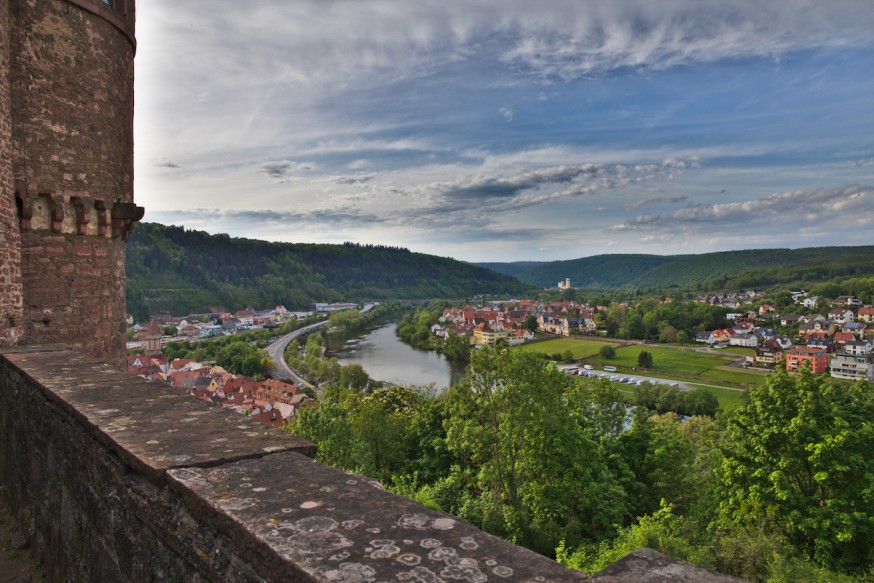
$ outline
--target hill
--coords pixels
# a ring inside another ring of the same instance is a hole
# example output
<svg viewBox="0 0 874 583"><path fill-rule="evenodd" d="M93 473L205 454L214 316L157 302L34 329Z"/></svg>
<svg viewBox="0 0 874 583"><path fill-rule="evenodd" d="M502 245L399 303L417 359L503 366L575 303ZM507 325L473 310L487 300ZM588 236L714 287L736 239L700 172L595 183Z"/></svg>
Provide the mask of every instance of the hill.
<svg viewBox="0 0 874 583"><path fill-rule="evenodd" d="M543 287L555 286L557 282L569 277L574 287L632 288L639 289L698 285L711 286L731 283L735 286L764 286L776 284L802 284L836 277L874 274L874 246L859 247L830 247L791 249L767 249L721 252L693 255L660 256L656 255L602 255L572 260L549 262L521 272L516 276L522 281Z"/></svg>
<svg viewBox="0 0 874 583"><path fill-rule="evenodd" d="M136 227L127 245L126 263L128 311L138 319L163 311L179 314L208 311L213 308L236 310L250 305L260 307L282 304L291 309L303 309L316 301L458 298L479 294L520 294L531 287L505 275L452 259L417 253L401 248L378 246L275 243L220 235L153 223L142 223Z"/></svg>
<svg viewBox="0 0 874 583"><path fill-rule="evenodd" d="M557 283L569 277L573 287L592 287L615 288L629 286L636 277L672 260L670 256L644 255L626 255L612 254L595 256L578 259L549 262L519 273L517 277L522 281L545 287L555 287Z"/></svg>
<svg viewBox="0 0 874 583"><path fill-rule="evenodd" d="M543 264L545 262L535 261L521 261L517 262L482 262L474 263L474 265L495 271L502 274L515 277L524 272L530 270Z"/></svg>

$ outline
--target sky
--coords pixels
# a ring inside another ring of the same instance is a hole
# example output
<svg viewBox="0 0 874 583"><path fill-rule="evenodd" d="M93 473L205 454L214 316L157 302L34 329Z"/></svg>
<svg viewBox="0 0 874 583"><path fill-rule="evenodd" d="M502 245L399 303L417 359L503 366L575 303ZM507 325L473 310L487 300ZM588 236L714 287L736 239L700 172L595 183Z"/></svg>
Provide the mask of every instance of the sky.
<svg viewBox="0 0 874 583"><path fill-rule="evenodd" d="M613 253L687 254L739 249L874 244L874 3L870 0L490 0L149 0L137 3L137 53L135 61L135 201L147 209L144 220L269 241L380 244L469 261L547 261Z"/></svg>

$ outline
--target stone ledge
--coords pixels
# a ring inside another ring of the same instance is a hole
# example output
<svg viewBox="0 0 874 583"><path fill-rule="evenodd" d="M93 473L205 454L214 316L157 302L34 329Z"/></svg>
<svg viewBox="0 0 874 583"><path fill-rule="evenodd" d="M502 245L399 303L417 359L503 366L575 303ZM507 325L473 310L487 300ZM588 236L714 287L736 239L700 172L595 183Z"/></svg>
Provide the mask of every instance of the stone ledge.
<svg viewBox="0 0 874 583"><path fill-rule="evenodd" d="M4 352L4 356L16 367L17 371L42 389L47 399L79 420L95 437L128 464L156 483L162 483L167 469L196 466L208 467L242 459L255 458L279 451L296 451L313 457L317 448L310 442L267 427L235 412L218 408L162 385L143 380L75 352Z"/></svg>
<svg viewBox="0 0 874 583"><path fill-rule="evenodd" d="M652 549L644 548L631 553L593 576L592 581L603 583L744 583L741 579L726 575L671 557L662 554Z"/></svg>
<svg viewBox="0 0 874 583"><path fill-rule="evenodd" d="M371 480L319 464L294 453L282 453L258 460L246 460L211 469L194 468L170 470L171 490L176 490L187 503L194 516L236 540L247 540L248 561L264 566L260 573L271 581L301 580L322 581L427 581L458 580L471 582L502 581L544 582L585 580L584 573L568 570L542 556L489 535L466 522L389 493Z"/></svg>

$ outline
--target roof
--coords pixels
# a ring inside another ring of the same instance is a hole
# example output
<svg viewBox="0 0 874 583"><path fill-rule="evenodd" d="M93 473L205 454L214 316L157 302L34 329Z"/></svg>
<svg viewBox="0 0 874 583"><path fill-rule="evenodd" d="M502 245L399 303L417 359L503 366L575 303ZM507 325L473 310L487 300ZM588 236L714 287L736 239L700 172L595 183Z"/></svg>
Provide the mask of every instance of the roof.
<svg viewBox="0 0 874 583"><path fill-rule="evenodd" d="M163 331L158 325L157 321L153 319L150 322L149 326L147 330L147 335L151 336L156 335L160 336L163 335Z"/></svg>
<svg viewBox="0 0 874 583"><path fill-rule="evenodd" d="M827 354L825 350L818 348L807 346L799 347L788 350L788 354L798 355L819 356Z"/></svg>

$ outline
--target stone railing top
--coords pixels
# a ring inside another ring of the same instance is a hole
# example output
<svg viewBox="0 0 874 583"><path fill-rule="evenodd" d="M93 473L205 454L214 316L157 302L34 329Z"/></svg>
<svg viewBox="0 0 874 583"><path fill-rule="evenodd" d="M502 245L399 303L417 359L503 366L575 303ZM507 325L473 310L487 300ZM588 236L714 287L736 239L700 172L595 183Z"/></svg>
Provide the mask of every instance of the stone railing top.
<svg viewBox="0 0 874 583"><path fill-rule="evenodd" d="M644 548L631 553L593 576L591 580L600 583L743 583L743 580L700 567L696 565L662 554L652 549Z"/></svg>
<svg viewBox="0 0 874 583"><path fill-rule="evenodd" d="M317 463L292 452L272 455L268 460L245 460L215 468L171 469L171 487L179 492L197 518L215 528L232 532L233 540L247 540L258 555L262 574L269 580L306 580L358 583L383 581L484 583L490 581L547 582L585 580L584 573L567 570L547 558L488 535L464 521L441 512L425 509L420 505L382 490L376 482Z"/></svg>
<svg viewBox="0 0 874 583"><path fill-rule="evenodd" d="M294 451L314 457L316 449L312 443L280 431L274 430L235 412L213 407L167 386L146 381L73 351L43 351L39 346L27 350L19 349L12 351L4 349L4 356L24 374L46 389L47 396L92 430L97 439L114 451L129 465L157 483L162 483L167 469L196 466L214 466L235 460L260 457L277 451Z"/></svg>

